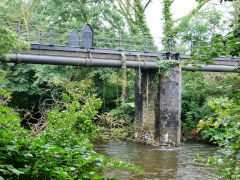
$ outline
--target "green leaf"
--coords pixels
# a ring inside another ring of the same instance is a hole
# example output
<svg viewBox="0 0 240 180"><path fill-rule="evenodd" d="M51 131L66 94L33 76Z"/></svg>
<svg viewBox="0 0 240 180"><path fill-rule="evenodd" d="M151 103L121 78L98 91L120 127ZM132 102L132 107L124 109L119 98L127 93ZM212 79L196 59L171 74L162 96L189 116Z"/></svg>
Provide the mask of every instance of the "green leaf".
<svg viewBox="0 0 240 180"><path fill-rule="evenodd" d="M12 172L18 176L21 174L25 174L24 173L14 168L8 167L8 170Z"/></svg>

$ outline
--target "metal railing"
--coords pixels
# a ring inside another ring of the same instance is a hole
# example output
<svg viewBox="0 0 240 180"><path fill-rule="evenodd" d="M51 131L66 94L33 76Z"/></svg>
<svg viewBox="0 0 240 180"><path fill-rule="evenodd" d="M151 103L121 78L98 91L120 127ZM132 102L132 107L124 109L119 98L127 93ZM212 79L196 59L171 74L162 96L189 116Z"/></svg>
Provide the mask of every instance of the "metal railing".
<svg viewBox="0 0 240 180"><path fill-rule="evenodd" d="M147 34L133 35L120 32L106 32L97 30L99 31L92 31L92 48L97 48L112 49L132 51L156 52L168 52L171 54L177 53L186 54L203 54L210 49L213 53L215 51L219 52L224 51L226 56L230 56L229 51L230 53L231 47L221 42L216 43L213 49L211 41L197 41L192 38L184 41L176 37L161 38L157 37L148 36ZM84 29L77 29L77 34L72 33L73 29L67 28L58 27L51 24L48 26L41 26L21 24L18 20L16 23L10 23L0 22L0 26L5 26L12 30L16 32L18 38L22 38L27 41L33 44L48 45L52 46L56 45L61 46L67 46L74 47L85 48L83 44L83 39L89 38L89 32L84 34Z"/></svg>

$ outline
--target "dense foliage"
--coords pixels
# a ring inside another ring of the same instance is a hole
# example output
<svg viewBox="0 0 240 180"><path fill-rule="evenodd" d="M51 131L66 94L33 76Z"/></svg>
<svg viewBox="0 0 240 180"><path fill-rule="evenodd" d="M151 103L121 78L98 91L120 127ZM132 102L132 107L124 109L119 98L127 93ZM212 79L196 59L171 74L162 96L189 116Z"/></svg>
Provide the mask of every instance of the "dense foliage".
<svg viewBox="0 0 240 180"><path fill-rule="evenodd" d="M5 26L1 26L0 29L0 35L1 33L0 40L0 56L3 56L7 54L13 50L20 51L24 48L27 48L28 46L28 45L25 41L21 40L23 39L17 40L17 34L10 30Z"/></svg>
<svg viewBox="0 0 240 180"><path fill-rule="evenodd" d="M93 150L93 145L89 142L97 137L98 129L92 122L101 105L100 99L95 96L91 98L86 98L79 100L70 96L63 94L61 102L52 109L47 112L48 117L48 121L38 124L39 128L44 126L44 130L34 137L31 131L27 130L20 126L20 118L10 108L0 105L0 174L0 178L7 179L47 179L51 178L58 179L104 179L103 172L104 168L128 168L139 171L141 169L137 169L133 166L115 159L106 159L102 156L98 154ZM10 94L1 89L1 94L5 96Z"/></svg>
<svg viewBox="0 0 240 180"><path fill-rule="evenodd" d="M175 67L180 64L178 61L174 60L168 60L161 57L158 57L159 60L158 60L156 64L157 64L158 70L158 74L161 75L169 75L169 73L170 69Z"/></svg>
<svg viewBox="0 0 240 180"><path fill-rule="evenodd" d="M220 146L219 154L209 158L209 165L212 165L218 167L218 175L221 177L226 177L230 179L238 179L240 176L239 161L240 163L240 151L239 153L240 147L240 108L239 103L234 102L234 101L227 98L223 99L222 97L218 99L212 99L209 104L215 111L211 118L208 118L207 120L199 122L199 130L211 132L211 141L212 141Z"/></svg>
<svg viewBox="0 0 240 180"><path fill-rule="evenodd" d="M240 76L239 72L225 83L229 85L230 96L227 98L217 98L209 100L208 104L215 112L212 116L204 120L199 122L199 130L206 134L207 133L211 135L210 140L220 146L219 153L214 156L209 158L208 165L213 166L218 168L217 172L221 177L231 179L239 179L240 175L239 162L240 164L240 151L239 153L240 146L239 141L240 143L240 126L239 128L240 120L239 116L240 114ZM232 24L233 29L226 36L220 35L222 34L216 35L213 39L213 43L210 48L205 47L204 56L200 57L203 62L207 61L213 57L223 56L228 53L234 56L239 56L239 47L240 36L239 32L240 24L239 18L240 16L238 12L235 20ZM239 12L239 9L237 5L235 11ZM225 52L228 48L230 52Z"/></svg>
<svg viewBox="0 0 240 180"><path fill-rule="evenodd" d="M65 81L59 73L58 76L51 71L51 67L47 66L40 66L17 67L13 65L9 65L7 74L12 71L12 77L6 75L3 77L8 77L8 86L3 86L2 79L1 82L0 94L6 96L10 94L2 89L2 86L5 90L12 83L14 89L21 94L23 92L28 95L25 103L32 102L28 107L32 108L36 103L31 101L31 95L35 96L37 101L45 94L49 93L50 103L55 102L55 106L52 110L51 106L45 106L50 110L44 109L47 114L45 121L40 122L33 127L43 130L37 134L23 128L20 124L21 119L14 110L0 103L0 179L97 179L104 179L103 169L108 168L127 168L139 171L140 169L116 159L106 159L102 156L98 154L93 150L93 145L89 142L97 136L98 128L92 122L101 104L100 99L95 96L89 98L90 93L85 92L78 94L78 99L73 97L75 92L72 90L68 92L73 96L69 96L60 92L63 90L67 91L70 85L65 88L61 85ZM1 27L1 38L2 48L1 55L5 55L12 50L20 50L27 46L25 42L17 39L16 33ZM54 91L45 90L41 92L44 88L52 86ZM15 107L20 102L15 99L16 104L14 105L13 101L9 102ZM63 101L60 101L59 93L64 95L62 97ZM22 96L17 100L24 100L24 96ZM14 75L21 76L15 79ZM22 85L17 84L22 81ZM14 87L14 83L19 85ZM37 77L41 77L39 80Z"/></svg>
<svg viewBox="0 0 240 180"><path fill-rule="evenodd" d="M208 100L214 97L224 97L231 96L229 90L229 84L224 83L232 74L227 73L199 72L183 72L182 93L182 122L181 124L182 128L182 132L184 136L190 137L192 130L196 131L199 120L208 118L214 112L212 108L210 108L208 104ZM208 141L211 135L207 133L207 134L201 133L202 139Z"/></svg>
<svg viewBox="0 0 240 180"><path fill-rule="evenodd" d="M115 159L107 159L93 151L93 147L90 142L90 139L94 138L97 134L96 127L92 122L92 118L96 115L97 111L101 104L101 101L95 97L87 99L84 104L80 104L76 99L71 101L67 95L64 95L65 102L61 106L57 106L52 110L48 111L48 121L45 130L37 137L32 137L29 131L22 128L19 124L20 118L13 113L9 108L0 105L0 126L1 124L0 133L0 156L0 166L1 178L12 179L47 179L51 178L58 179L104 179L101 175L106 167L122 168L130 167L128 168L137 169L132 166Z"/></svg>

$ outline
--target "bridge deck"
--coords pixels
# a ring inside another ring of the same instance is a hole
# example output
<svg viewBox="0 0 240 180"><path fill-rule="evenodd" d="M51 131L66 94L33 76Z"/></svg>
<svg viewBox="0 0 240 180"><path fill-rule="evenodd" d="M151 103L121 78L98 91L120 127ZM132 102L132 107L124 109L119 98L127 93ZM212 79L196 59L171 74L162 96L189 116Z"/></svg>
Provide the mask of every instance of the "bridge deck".
<svg viewBox="0 0 240 180"><path fill-rule="evenodd" d="M9 54L9 62L20 63L45 64L62 65L83 66L106 67L111 67L120 68L122 65L122 58L125 58L127 67L132 68L138 68L153 69L157 68L156 63L158 60L158 56L164 56L165 58L167 53L150 52L136 51L117 50L111 49L101 49L93 48L87 49L76 47L49 45L31 44L31 49L17 54ZM186 66L182 66L182 70L211 71L230 72L234 70L234 66L240 66L240 58L232 57L221 57L210 60L215 64L211 65L197 64L202 66L202 68L198 68L194 67L190 64ZM191 58L191 55L178 54L173 55L172 59L180 60L181 62L185 62Z"/></svg>

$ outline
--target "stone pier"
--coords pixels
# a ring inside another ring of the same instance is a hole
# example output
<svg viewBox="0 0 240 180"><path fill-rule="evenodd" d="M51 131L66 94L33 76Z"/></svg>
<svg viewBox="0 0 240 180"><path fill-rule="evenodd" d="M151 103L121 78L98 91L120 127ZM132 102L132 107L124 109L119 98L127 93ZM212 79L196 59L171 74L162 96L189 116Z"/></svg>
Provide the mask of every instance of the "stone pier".
<svg viewBox="0 0 240 180"><path fill-rule="evenodd" d="M149 142L153 141L153 139L158 142L160 146L180 146L180 126L181 104L181 69L180 65L173 68L169 71L169 75L165 75L160 77L158 85L156 80L154 81L156 75L156 71L150 70L136 70L135 87L135 136L137 139Z"/></svg>
<svg viewBox="0 0 240 180"><path fill-rule="evenodd" d="M159 88L156 86L154 86L154 80L156 72L153 70L136 70L135 87L135 137L140 140L148 141L154 139L155 133L156 116L155 115L155 100L156 98L154 93L156 88Z"/></svg>

